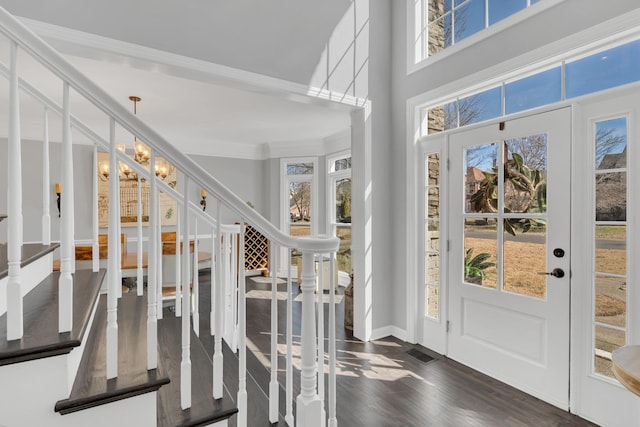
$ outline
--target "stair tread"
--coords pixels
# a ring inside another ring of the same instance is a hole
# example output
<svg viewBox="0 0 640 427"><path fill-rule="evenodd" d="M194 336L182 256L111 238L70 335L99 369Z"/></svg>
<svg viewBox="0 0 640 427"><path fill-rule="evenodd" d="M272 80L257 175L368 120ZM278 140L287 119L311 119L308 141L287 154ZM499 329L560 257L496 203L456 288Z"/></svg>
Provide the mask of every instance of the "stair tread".
<svg viewBox="0 0 640 427"><path fill-rule="evenodd" d="M168 313L159 322L159 336L160 362L171 378L171 383L159 390L158 396L157 417L159 427L190 426L208 425L212 423L226 419L237 413L237 406L225 387L223 398L218 400L212 398L212 360L199 339L191 329L192 404L190 409L182 410L180 406L180 378L181 356L181 323L182 319ZM225 365L225 376L228 369Z"/></svg>
<svg viewBox="0 0 640 427"><path fill-rule="evenodd" d="M0 222L7 218L9 217L5 214L0 214Z"/></svg>
<svg viewBox="0 0 640 427"><path fill-rule="evenodd" d="M60 246L58 243L48 245L44 245L36 243L32 243L28 244L23 244L21 256L21 267L24 267L43 256L52 252ZM0 279L5 278L8 274L8 245L6 244L0 244Z"/></svg>
<svg viewBox="0 0 640 427"><path fill-rule="evenodd" d="M146 328L147 314L147 297L133 294L124 294L119 300L118 309L118 378L106 380L106 334L107 312L107 295L101 295L87 345L69 398L56 402L55 411L65 414L158 390L162 386L169 383L169 377L163 372L162 368L147 370Z"/></svg>
<svg viewBox="0 0 640 427"><path fill-rule="evenodd" d="M0 317L0 365L4 365L67 353L81 344L84 335L105 273L104 269L96 273L89 270L78 270L74 276L74 318L72 332L58 334L58 285L59 273L52 273L24 297L24 333L22 339L8 341L6 333L6 313Z"/></svg>

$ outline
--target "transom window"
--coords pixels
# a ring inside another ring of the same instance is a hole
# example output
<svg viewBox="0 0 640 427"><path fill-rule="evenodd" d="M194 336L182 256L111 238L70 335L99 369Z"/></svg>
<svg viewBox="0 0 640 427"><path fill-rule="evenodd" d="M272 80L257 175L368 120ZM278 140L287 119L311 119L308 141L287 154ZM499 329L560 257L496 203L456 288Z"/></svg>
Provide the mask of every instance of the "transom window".
<svg viewBox="0 0 640 427"><path fill-rule="evenodd" d="M503 81L479 92L463 95L435 106L424 107L421 111L421 136L432 134L555 103L561 101L635 82L640 81L640 39L609 48L577 58L571 58L535 71L525 76Z"/></svg>
<svg viewBox="0 0 640 427"><path fill-rule="evenodd" d="M415 7L415 63L418 63L494 24L538 2L538 0L414 0L411 7Z"/></svg>

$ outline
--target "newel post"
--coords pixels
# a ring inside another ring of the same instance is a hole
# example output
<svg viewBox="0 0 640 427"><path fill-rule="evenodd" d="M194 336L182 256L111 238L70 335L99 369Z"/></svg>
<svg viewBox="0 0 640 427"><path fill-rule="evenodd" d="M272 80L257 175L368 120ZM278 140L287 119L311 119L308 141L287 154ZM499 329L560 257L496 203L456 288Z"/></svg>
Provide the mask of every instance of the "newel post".
<svg viewBox="0 0 640 427"><path fill-rule="evenodd" d="M315 283L314 260L314 252L303 252L302 259L301 289L302 295L301 349L301 392L296 399L296 419L298 427L323 427L325 423L325 413L322 400L317 392L316 335L314 298Z"/></svg>

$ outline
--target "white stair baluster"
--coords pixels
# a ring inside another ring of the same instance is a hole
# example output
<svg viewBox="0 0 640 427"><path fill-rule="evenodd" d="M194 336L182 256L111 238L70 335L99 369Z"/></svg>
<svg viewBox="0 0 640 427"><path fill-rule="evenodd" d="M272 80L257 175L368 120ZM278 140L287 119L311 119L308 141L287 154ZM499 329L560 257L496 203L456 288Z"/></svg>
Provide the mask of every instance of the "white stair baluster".
<svg viewBox="0 0 640 427"><path fill-rule="evenodd" d="M223 270L225 263L221 262L223 258L221 244L222 229L221 224L221 204L219 200L216 203L216 226L214 247L215 263L215 299L212 304L215 302L215 308L211 309L215 311L214 355L213 360L213 398L218 399L223 398L223 349L222 345L223 325L223 318L225 307L224 300L225 284L223 281Z"/></svg>
<svg viewBox="0 0 640 427"><path fill-rule="evenodd" d="M198 225L198 220L196 215L194 221L194 249L193 253L192 280L193 285L192 292L192 306L191 310L193 318L193 327L195 334L199 337L200 328L199 327L199 289L198 250L198 239L197 235Z"/></svg>
<svg viewBox="0 0 640 427"><path fill-rule="evenodd" d="M184 410L191 407L191 370L190 349L191 327L191 310L190 305L191 301L190 292L190 257L188 205L189 203L188 194L189 176L185 174L182 176L183 184L183 205L181 211L182 215L177 218L182 219L182 239L176 233L176 242L182 241L182 254L178 251L175 256L182 260L182 270L181 282L183 293L181 302L182 304L182 349L181 372L181 408ZM176 308L180 300L176 299Z"/></svg>
<svg viewBox="0 0 640 427"><path fill-rule="evenodd" d="M93 197L92 216L92 271L97 272L99 271L99 263L100 259L99 254L99 224L98 201L98 178L99 170L97 145L94 145L93 156L93 162L94 166L92 182L92 193Z"/></svg>
<svg viewBox="0 0 640 427"><path fill-rule="evenodd" d="M215 336L216 326L215 315L216 311L215 308L217 303L216 302L217 277L216 268L217 261L216 248L216 242L220 242L219 241L216 235L216 226L211 227L211 245L212 251L210 265L210 330L211 336Z"/></svg>
<svg viewBox="0 0 640 427"><path fill-rule="evenodd" d="M107 379L109 379L117 377L118 365L118 332L117 315L118 295L117 288L121 286L121 282L118 281L119 277L117 272L119 265L118 249L120 245L120 237L117 225L120 221L120 200L118 196L119 189L118 166L115 143L115 121L112 117L110 120L110 140L109 163L110 170L109 177L109 198L111 202L109 206L108 263L108 270L107 319L107 330L106 343L107 353L106 357L107 363Z"/></svg>
<svg viewBox="0 0 640 427"><path fill-rule="evenodd" d="M182 314L182 303L181 305L182 292L180 284L180 280L181 274L180 270L181 266L180 260L181 248L180 241L181 243L181 221L182 209L180 205L181 204L177 204L176 217L176 228L175 251L174 263L175 267L175 274L174 278L175 282L175 301L174 305L175 311L175 316L179 318Z"/></svg>
<svg viewBox="0 0 640 427"><path fill-rule="evenodd" d="M73 152L70 131L70 102L69 85L65 82L63 86L63 103L62 130L63 134L61 176L61 189L64 193L61 199L61 225L60 246L61 262L59 284L59 332L68 332L72 330L73 322L73 279L72 274L74 261L73 246L73 225L72 221L73 201L72 195L73 179Z"/></svg>
<svg viewBox="0 0 640 427"><path fill-rule="evenodd" d="M245 270L244 266L245 252L244 238L245 234L245 222L243 217L240 223L239 265L243 266L239 269L238 280L238 335L239 379L239 383L237 397L238 412L237 427L247 427L247 402L246 379L247 372L246 365L246 311Z"/></svg>
<svg viewBox="0 0 640 427"><path fill-rule="evenodd" d="M164 261L163 257L164 249L164 243L162 240L162 220L160 216L161 209L160 208L160 204L161 200L160 193L156 191L155 195L156 199L154 206L156 217L156 226L154 229L156 236L156 241L157 243L154 255L156 262L156 290L157 312L157 318L162 320L163 316L163 272L163 265Z"/></svg>
<svg viewBox="0 0 640 427"><path fill-rule="evenodd" d="M21 264L22 228L22 200L21 145L17 64L17 44L11 41L10 91L9 98L9 119L7 177L8 233L8 271L7 294L7 340L21 339L23 335L23 312Z"/></svg>
<svg viewBox="0 0 640 427"><path fill-rule="evenodd" d="M286 343L287 347L286 366L286 409L285 420L289 427L295 427L295 421L293 413L293 366L292 362L293 358L292 349L292 328L293 324L292 317L292 303L293 299L292 290L291 267L291 249L287 248L286 252L287 286L287 296L286 327Z"/></svg>
<svg viewBox="0 0 640 427"><path fill-rule="evenodd" d="M49 133L49 124L48 109L45 105L44 112L43 122L44 127L43 136L43 205L42 228L42 245L51 245L51 228L50 205L50 196L51 190L50 185L50 156Z"/></svg>
<svg viewBox="0 0 640 427"><path fill-rule="evenodd" d="M121 217L121 192L119 184L119 169L117 161L116 163L116 175L109 175L111 176L118 177L118 184L115 200L115 206L117 206L118 218L115 224L116 234L116 238L115 242L117 242L116 248L117 258L117 267L115 275L117 279L116 293L118 298L122 297L122 245L127 243L126 237L122 243L121 238L122 234L120 215ZM113 143L115 145L115 139Z"/></svg>
<svg viewBox="0 0 640 427"><path fill-rule="evenodd" d="M324 388L325 390L324 383L324 290L324 254L317 254L317 269L318 269L316 285L317 305L317 314L318 322L317 327L318 341L317 345L318 381L318 394L322 403L324 413Z"/></svg>
<svg viewBox="0 0 640 427"><path fill-rule="evenodd" d="M272 424L278 422L279 414L279 385L277 377L278 365L278 352L277 348L278 340L278 310L277 277L278 255L279 248L272 239L270 247L270 256L269 265L271 270L272 284L271 307L271 364L270 371L271 375L269 389L269 419Z"/></svg>
<svg viewBox="0 0 640 427"><path fill-rule="evenodd" d="M155 176L151 175L150 180L149 207L149 220L148 233L149 237L148 252L147 283L147 306L148 310L147 317L147 369L153 369L157 368L157 325L158 311L162 311L162 306L158 306L157 294L158 266L157 247L161 245L157 231L158 218L156 180ZM155 150L151 150L150 159L150 170L155 172L155 165L156 159Z"/></svg>
<svg viewBox="0 0 640 427"><path fill-rule="evenodd" d="M142 199L142 182L140 176L138 176L137 199L137 243L136 247L137 253L137 276L136 281L137 295L142 296L144 291L143 280L143 258L142 225L143 206ZM153 172L153 169L149 170Z"/></svg>
<svg viewBox="0 0 640 427"><path fill-rule="evenodd" d="M328 344L329 348L329 386L328 395L329 421L328 423L329 427L337 427L336 404L336 336L335 291L337 287L337 283L335 283L336 275L336 252L330 254L330 280L329 303L329 340Z"/></svg>

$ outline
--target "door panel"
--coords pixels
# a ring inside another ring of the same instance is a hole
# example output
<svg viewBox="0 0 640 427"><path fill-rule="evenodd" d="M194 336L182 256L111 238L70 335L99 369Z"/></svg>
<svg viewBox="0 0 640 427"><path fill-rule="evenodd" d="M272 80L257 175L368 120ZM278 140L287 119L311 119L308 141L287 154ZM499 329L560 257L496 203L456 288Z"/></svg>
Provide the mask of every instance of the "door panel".
<svg viewBox="0 0 640 427"><path fill-rule="evenodd" d="M640 259L638 228L640 224L640 199L636 186L640 177L636 168L640 158L637 142L640 126L637 108L640 93L613 98L605 96L577 107L578 113L576 127L581 133L574 143L575 185L574 209L582 213L573 220L574 235L572 245L578 249L575 255L574 281L578 284L572 294L572 311L574 315L572 330L572 408L579 415L607 427L640 426L640 399L620 385L611 372L611 353L623 345L640 345L640 329L636 326L640 320L640 294L637 290L638 270Z"/></svg>
<svg viewBox="0 0 640 427"><path fill-rule="evenodd" d="M569 354L570 166L570 110L566 108L506 122L503 127L497 124L453 134L449 138L450 174L449 226L450 234L449 295L450 313L449 356L557 406L567 409L569 388ZM562 249L562 256L554 256L554 249Z"/></svg>

